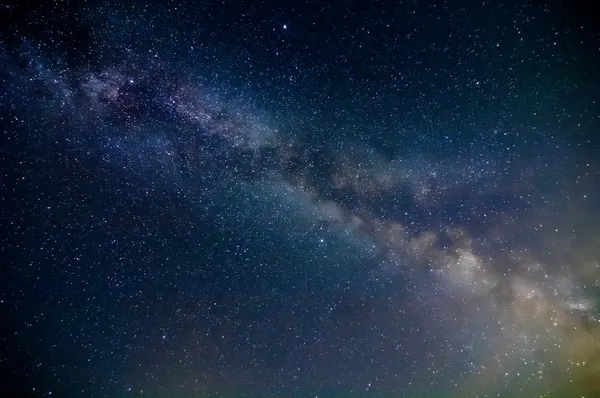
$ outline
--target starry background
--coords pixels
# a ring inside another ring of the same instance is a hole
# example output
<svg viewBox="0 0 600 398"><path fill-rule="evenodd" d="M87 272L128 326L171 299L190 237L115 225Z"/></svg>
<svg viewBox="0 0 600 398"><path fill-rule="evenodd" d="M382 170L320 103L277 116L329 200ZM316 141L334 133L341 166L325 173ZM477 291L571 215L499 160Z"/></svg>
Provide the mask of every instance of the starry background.
<svg viewBox="0 0 600 398"><path fill-rule="evenodd" d="M113 397L589 397L600 397L600 38L591 4L563 1L320 1L204 1L3 3L0 56L0 182L0 396Z"/></svg>

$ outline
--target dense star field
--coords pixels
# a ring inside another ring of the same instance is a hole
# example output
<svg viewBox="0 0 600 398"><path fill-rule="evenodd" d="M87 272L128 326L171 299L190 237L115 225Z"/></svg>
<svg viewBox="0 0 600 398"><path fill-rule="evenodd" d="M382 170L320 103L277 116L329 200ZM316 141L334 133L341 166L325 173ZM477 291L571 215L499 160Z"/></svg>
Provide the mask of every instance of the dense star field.
<svg viewBox="0 0 600 398"><path fill-rule="evenodd" d="M569 1L252 1L93 1L2 4L0 55L0 259L0 397L179 398L214 397L586 397L600 397L600 40L592 7Z"/></svg>

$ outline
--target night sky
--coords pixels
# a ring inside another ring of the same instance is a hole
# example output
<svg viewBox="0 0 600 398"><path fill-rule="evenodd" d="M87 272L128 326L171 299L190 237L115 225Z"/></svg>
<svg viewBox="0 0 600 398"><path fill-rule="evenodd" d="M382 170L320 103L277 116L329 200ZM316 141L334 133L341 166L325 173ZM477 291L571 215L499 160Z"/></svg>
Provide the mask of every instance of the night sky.
<svg viewBox="0 0 600 398"><path fill-rule="evenodd" d="M0 11L0 397L164 398L229 397L521 397L600 397L600 33L592 2L514 0L378 1L103 1L5 2Z"/></svg>

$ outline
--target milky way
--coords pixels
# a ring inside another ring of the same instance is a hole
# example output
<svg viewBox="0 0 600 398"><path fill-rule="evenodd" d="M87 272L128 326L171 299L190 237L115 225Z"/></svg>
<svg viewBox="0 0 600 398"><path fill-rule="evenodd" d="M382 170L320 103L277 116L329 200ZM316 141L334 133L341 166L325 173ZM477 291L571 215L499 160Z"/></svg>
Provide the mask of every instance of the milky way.
<svg viewBox="0 0 600 398"><path fill-rule="evenodd" d="M543 397L600 397L600 242L599 83L595 75L599 38L585 14L558 2L552 6L475 4L456 6L415 2L378 5L363 13L359 5L262 4L157 4L125 7L114 4L63 5L57 8L5 6L14 21L3 32L1 56L2 262L0 300L3 315L0 392L17 396L146 397L254 396Z"/></svg>

